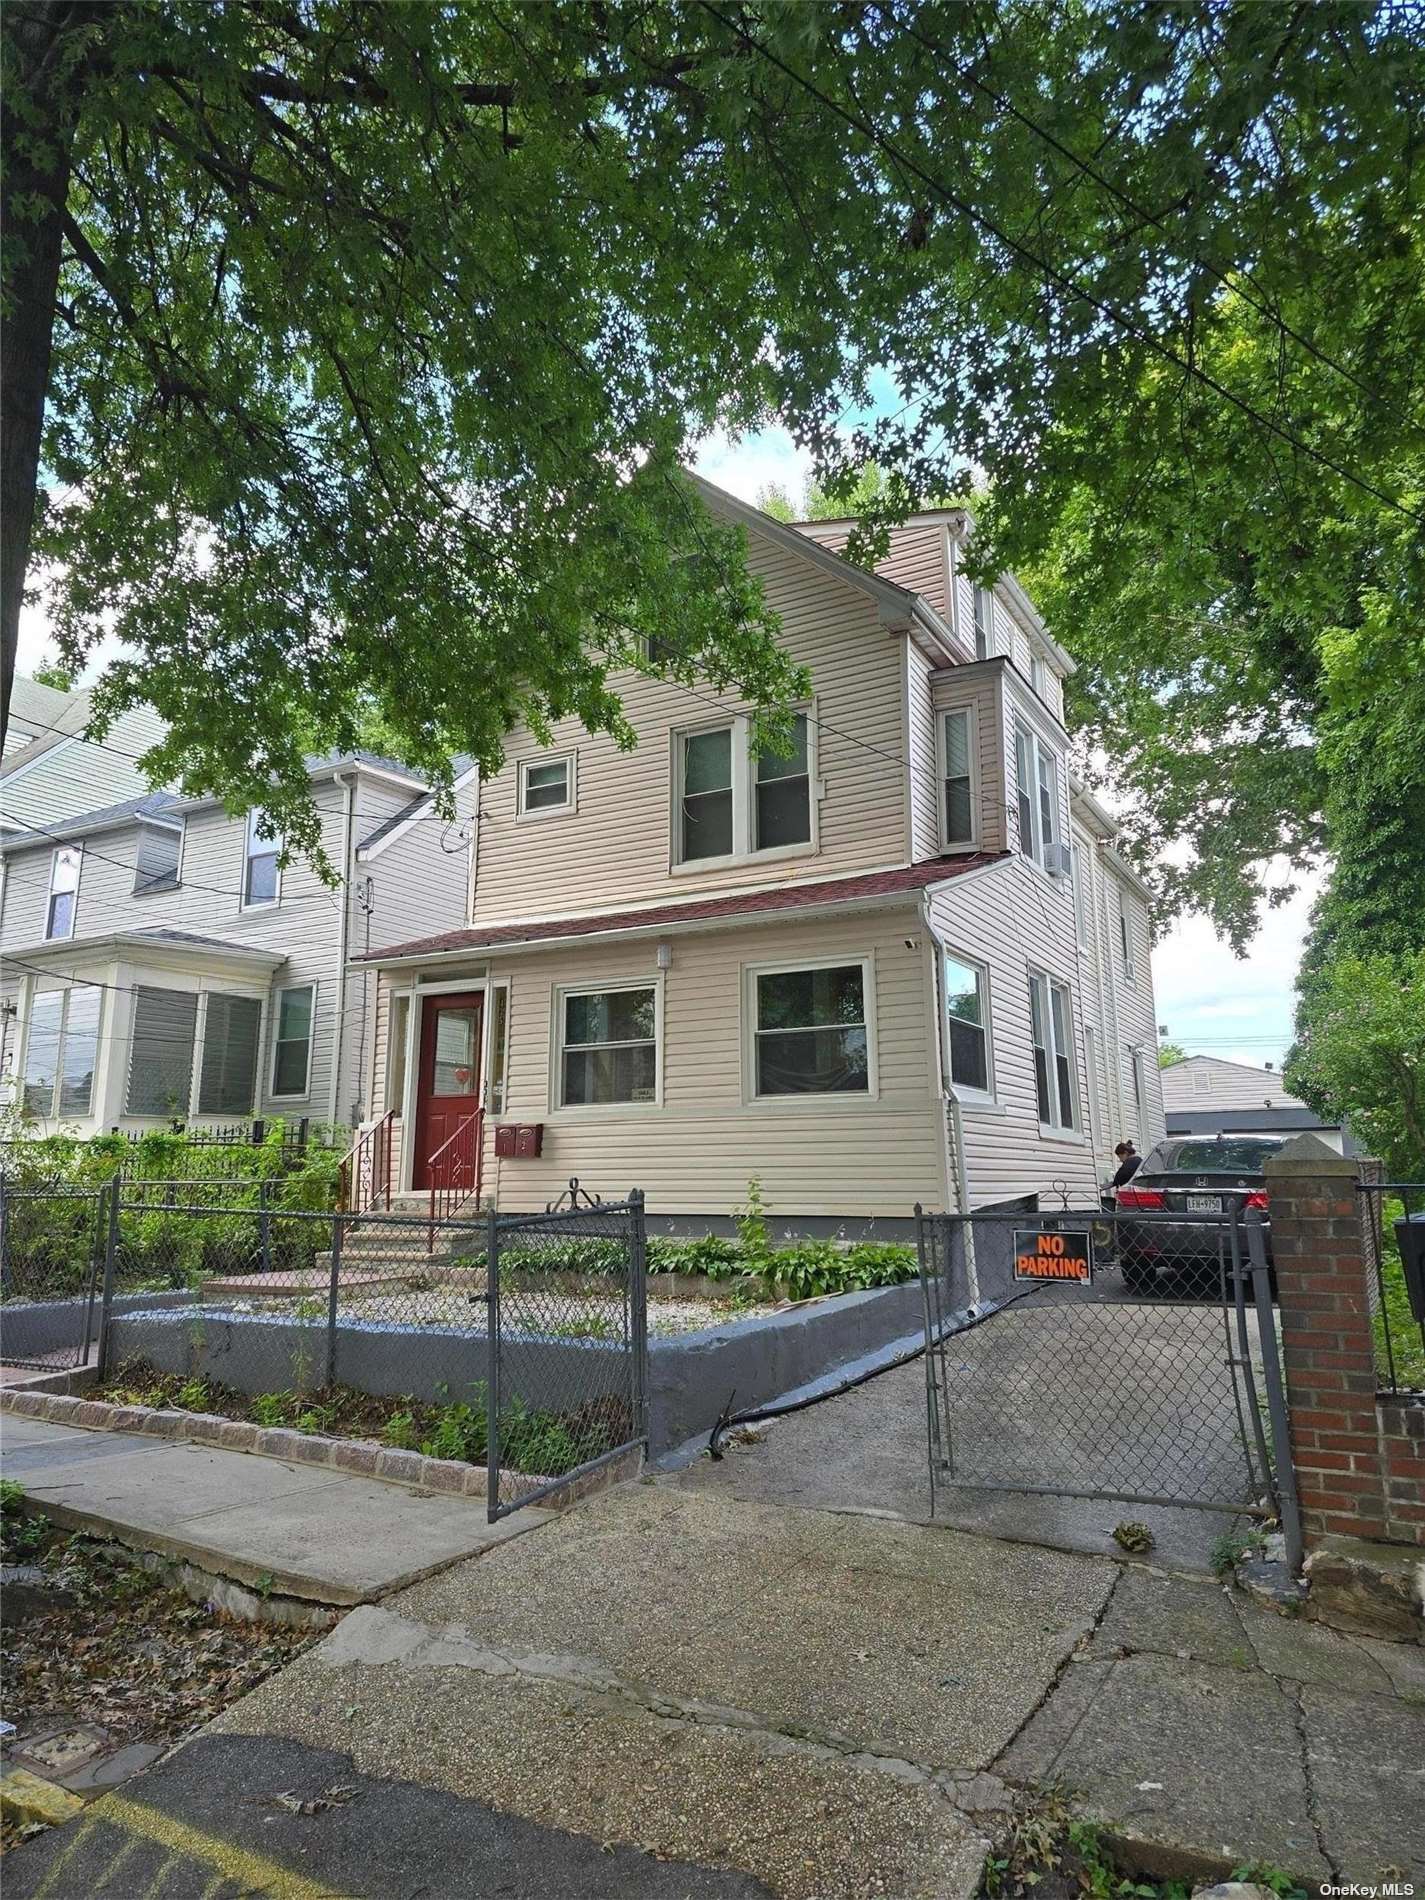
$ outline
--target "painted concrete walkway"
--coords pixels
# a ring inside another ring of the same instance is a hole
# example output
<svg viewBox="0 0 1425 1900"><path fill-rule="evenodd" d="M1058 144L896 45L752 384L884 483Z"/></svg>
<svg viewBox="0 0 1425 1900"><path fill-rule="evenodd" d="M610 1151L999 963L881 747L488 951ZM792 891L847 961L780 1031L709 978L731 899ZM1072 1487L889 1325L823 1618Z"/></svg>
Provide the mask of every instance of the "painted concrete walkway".
<svg viewBox="0 0 1425 1900"><path fill-rule="evenodd" d="M522 1510L495 1527L487 1524L483 1500L431 1494L330 1469L135 1434L85 1430L6 1413L0 1420L0 1466L57 1522L158 1552L267 1594L341 1607L368 1602L544 1521L548 1512Z"/></svg>

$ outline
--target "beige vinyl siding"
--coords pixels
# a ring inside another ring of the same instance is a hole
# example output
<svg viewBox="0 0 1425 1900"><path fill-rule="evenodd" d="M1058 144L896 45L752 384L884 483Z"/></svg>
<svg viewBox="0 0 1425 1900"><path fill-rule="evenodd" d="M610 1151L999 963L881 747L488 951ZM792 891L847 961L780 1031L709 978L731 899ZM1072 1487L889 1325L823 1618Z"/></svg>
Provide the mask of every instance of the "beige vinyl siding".
<svg viewBox="0 0 1425 1900"><path fill-rule="evenodd" d="M1001 701L1003 662L989 661L935 672L931 680L931 698L935 725L945 711L968 705L974 709L976 848L989 853L1006 849L1011 841L1006 810L1009 801L1005 760L1005 727ZM941 835L941 792L937 751L935 784L937 841ZM937 853L945 848L937 842Z"/></svg>
<svg viewBox="0 0 1425 1900"><path fill-rule="evenodd" d="M953 559L948 528L944 521L911 521L890 528L888 552L874 567L877 574L922 597L936 612L948 618L951 610L951 576ZM849 522L800 523L797 530L837 554L844 552L851 531Z"/></svg>
<svg viewBox="0 0 1425 1900"><path fill-rule="evenodd" d="M819 850L806 856L749 859L735 865L670 872L672 809L672 732L716 722L720 706L732 712L737 702L627 672L616 681L639 742L632 752L620 752L608 737L588 735L574 719L559 722L547 749L522 727L510 734L505 768L482 789L474 910L477 923L594 912L623 905L676 901L707 892L832 876L906 861L906 771L904 766L905 634L888 632L865 596L795 552L751 536L748 563L765 581L769 603L781 617L783 646L812 669L817 721L815 774L824 793L818 804ZM516 813L518 765L547 751L577 753L577 809L522 819Z"/></svg>
<svg viewBox="0 0 1425 1900"><path fill-rule="evenodd" d="M972 1208L1036 1193L1051 1195L1055 1181L1064 1181L1078 1206L1085 1195L1097 1199L1097 1172L1087 1129L1084 1011L1070 892L1016 858L933 889L930 912L936 935L947 948L984 965L989 973L994 1104L962 1103L966 1176ZM1028 973L1032 967L1069 986L1072 998L1081 1131L1072 1136L1050 1137L1041 1134L1034 1080Z"/></svg>
<svg viewBox="0 0 1425 1900"><path fill-rule="evenodd" d="M943 847L935 708L932 704L931 663L912 641L905 641L907 676L906 750L909 763L910 859L916 863L940 854Z"/></svg>
<svg viewBox="0 0 1425 1900"><path fill-rule="evenodd" d="M908 1216L916 1201L940 1205L944 1170L937 1060L928 1032L922 935L916 903L904 908L671 937L671 967L659 973L654 941L582 945L491 960L490 977L511 984L508 1121L545 1122L542 1159L496 1161L491 1133L485 1151L485 1190L508 1210L542 1207L577 1175L583 1187L608 1197L643 1187L651 1215L731 1212L744 1201L749 1180L757 1177L772 1215ZM876 1095L744 1101L744 973L748 966L821 961L871 959L874 986ZM580 1110L551 1106L555 991L561 988L643 980L662 985L662 1104ZM384 994L377 1054L384 1072Z"/></svg>
<svg viewBox="0 0 1425 1900"><path fill-rule="evenodd" d="M1162 1092L1166 1108L1175 1113L1199 1113L1216 1111L1262 1111L1267 1108L1305 1110L1307 1105L1287 1092L1281 1072L1203 1055L1193 1055L1161 1072ZM1195 1086L1195 1077L1201 1075L1208 1079L1208 1089L1200 1091Z"/></svg>

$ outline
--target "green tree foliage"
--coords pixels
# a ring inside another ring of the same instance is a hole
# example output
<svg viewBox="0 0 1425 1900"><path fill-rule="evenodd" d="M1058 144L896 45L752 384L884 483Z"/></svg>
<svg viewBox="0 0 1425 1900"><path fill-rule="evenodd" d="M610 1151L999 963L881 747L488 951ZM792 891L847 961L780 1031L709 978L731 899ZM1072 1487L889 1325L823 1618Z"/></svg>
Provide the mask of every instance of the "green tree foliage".
<svg viewBox="0 0 1425 1900"><path fill-rule="evenodd" d="M1167 887L1243 930L1269 847L1300 858L1320 846L1319 715L1390 697L1403 723L1419 698L1420 577L1418 147L1425 24L1402 0L1226 0L1209 10L1114 0L984 11L950 0L839 7L617 0L513 9L484 0L443 7L187 0L29 0L6 8L5 634L12 638L27 555L53 564L52 610L66 664L78 664L111 624L124 650L99 689L101 717L147 697L171 725L152 769L244 804L262 797L300 848L315 837L298 758L312 729L345 746L367 694L414 764L438 777L456 748L493 767L510 720L572 714L626 739L611 673L653 629L672 665L770 705L797 689L733 532L713 527L676 474L688 441L781 419L813 456L820 491L844 510L868 460L891 472L852 542L861 559L915 500L989 484L983 565L1044 565L1060 632L1087 661L1079 697L1093 743L1131 775L1143 852L1172 836L1198 849ZM887 369L901 410L853 428Z"/></svg>
<svg viewBox="0 0 1425 1900"><path fill-rule="evenodd" d="M42 662L33 668L31 676L35 683L63 692L72 691L74 684L74 675L62 665L56 662Z"/></svg>
<svg viewBox="0 0 1425 1900"><path fill-rule="evenodd" d="M1348 1117L1355 1135L1365 1149L1383 1160L1391 1179L1402 1181L1425 1179L1425 949L1404 956L1343 954L1335 958L1317 975L1303 1004L1308 1032L1293 1051L1286 1070L1287 1085L1326 1118Z"/></svg>
<svg viewBox="0 0 1425 1900"><path fill-rule="evenodd" d="M1185 1060L1187 1053L1183 1045L1168 1040L1158 1044L1158 1057L1160 1069L1165 1069Z"/></svg>

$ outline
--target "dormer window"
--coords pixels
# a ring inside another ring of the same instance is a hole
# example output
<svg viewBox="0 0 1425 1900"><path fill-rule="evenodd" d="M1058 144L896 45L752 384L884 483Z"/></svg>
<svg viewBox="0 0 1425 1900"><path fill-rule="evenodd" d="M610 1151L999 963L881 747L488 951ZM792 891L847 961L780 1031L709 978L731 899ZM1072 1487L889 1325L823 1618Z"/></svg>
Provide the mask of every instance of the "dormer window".
<svg viewBox="0 0 1425 1900"><path fill-rule="evenodd" d="M73 937L82 857L82 850L78 847L60 847L53 853L46 913L45 940L61 940Z"/></svg>
<svg viewBox="0 0 1425 1900"><path fill-rule="evenodd" d="M1047 703L1049 699L1047 670L1043 658L1037 654L1032 654L1030 660L1030 682L1033 690L1039 698Z"/></svg>
<svg viewBox="0 0 1425 1900"><path fill-rule="evenodd" d="M243 908L254 908L276 904L280 897L280 858L283 847L282 834L273 827L262 809L254 808L248 814L245 833L245 855L243 885Z"/></svg>
<svg viewBox="0 0 1425 1900"><path fill-rule="evenodd" d="M141 823L138 832L133 893L140 894L166 891L178 888L183 833L181 826Z"/></svg>

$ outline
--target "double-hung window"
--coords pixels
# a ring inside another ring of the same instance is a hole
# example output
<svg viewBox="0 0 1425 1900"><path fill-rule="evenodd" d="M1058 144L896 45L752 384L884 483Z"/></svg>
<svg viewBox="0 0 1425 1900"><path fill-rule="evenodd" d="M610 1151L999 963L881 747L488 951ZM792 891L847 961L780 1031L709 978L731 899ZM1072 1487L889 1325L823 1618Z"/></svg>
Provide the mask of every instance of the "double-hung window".
<svg viewBox="0 0 1425 1900"><path fill-rule="evenodd" d="M957 1088L987 1095L994 1092L990 1050L988 976L984 967L946 952L944 972L951 1082Z"/></svg>
<svg viewBox="0 0 1425 1900"><path fill-rule="evenodd" d="M655 1103L658 1097L658 994L653 985L590 991L564 992L559 995L559 1101L561 1106L596 1106Z"/></svg>
<svg viewBox="0 0 1425 1900"><path fill-rule="evenodd" d="M248 908L275 904L280 898L280 858L283 847L282 834L274 828L261 808L254 808L248 813L245 832L245 852L243 882L243 907Z"/></svg>
<svg viewBox="0 0 1425 1900"><path fill-rule="evenodd" d="M943 825L945 843L950 846L973 844L976 836L973 709L966 707L946 711L941 718Z"/></svg>
<svg viewBox="0 0 1425 1900"><path fill-rule="evenodd" d="M753 1092L758 1098L818 1094L869 1094L871 1087L867 965L860 962L751 973L753 1021Z"/></svg>
<svg viewBox="0 0 1425 1900"><path fill-rule="evenodd" d="M81 847L61 847L55 850L52 857L50 882L47 902L45 936L47 940L69 939L73 936L82 858Z"/></svg>
<svg viewBox="0 0 1425 1900"><path fill-rule="evenodd" d="M41 992L33 997L29 1018L22 1081L24 1107L28 1113L46 1118L85 1117L91 1113L100 1021L101 989L96 985L75 985L66 989Z"/></svg>
<svg viewBox="0 0 1425 1900"><path fill-rule="evenodd" d="M976 659L983 660L991 656L996 652L994 626L994 597L992 588L977 585L974 589L973 602Z"/></svg>
<svg viewBox="0 0 1425 1900"><path fill-rule="evenodd" d="M199 1114L250 1115L255 1107L262 1017L262 1001L253 997L210 992L205 996L197 1107Z"/></svg>
<svg viewBox="0 0 1425 1900"><path fill-rule="evenodd" d="M314 985L298 985L278 990L275 1000L275 1022L271 1094L276 1098L301 1098L309 1091L315 992Z"/></svg>
<svg viewBox="0 0 1425 1900"><path fill-rule="evenodd" d="M1059 761L1054 752L1025 725L1015 726L1016 796L1020 851L1044 868L1049 869L1056 859L1059 834Z"/></svg>
<svg viewBox="0 0 1425 1900"><path fill-rule="evenodd" d="M521 760L518 770L518 814L529 817L571 810L574 806L574 754Z"/></svg>
<svg viewBox="0 0 1425 1900"><path fill-rule="evenodd" d="M141 985L135 992L125 1113L134 1116L185 1116L189 1112L198 1021L199 994Z"/></svg>
<svg viewBox="0 0 1425 1900"><path fill-rule="evenodd" d="M1118 920L1119 944L1122 972L1125 982L1132 984L1135 980L1135 965L1131 901L1125 892L1120 889L1118 896Z"/></svg>
<svg viewBox="0 0 1425 1900"><path fill-rule="evenodd" d="M1029 973L1032 1042L1038 1115L1043 1128L1073 1132L1079 1125L1070 990L1040 972Z"/></svg>
<svg viewBox="0 0 1425 1900"><path fill-rule="evenodd" d="M155 893L178 888L183 833L181 826L143 822L138 827L133 894Z"/></svg>
<svg viewBox="0 0 1425 1900"><path fill-rule="evenodd" d="M1088 864L1081 846L1076 842L1070 844L1070 858L1073 901L1077 941L1081 948L1088 949L1090 942L1088 906L1089 902L1088 883L1090 874Z"/></svg>
<svg viewBox="0 0 1425 1900"><path fill-rule="evenodd" d="M801 849L813 843L813 737L807 714L793 714L787 750L751 750L748 718L738 715L721 724L675 733L675 862L682 864L744 858L762 853Z"/></svg>

